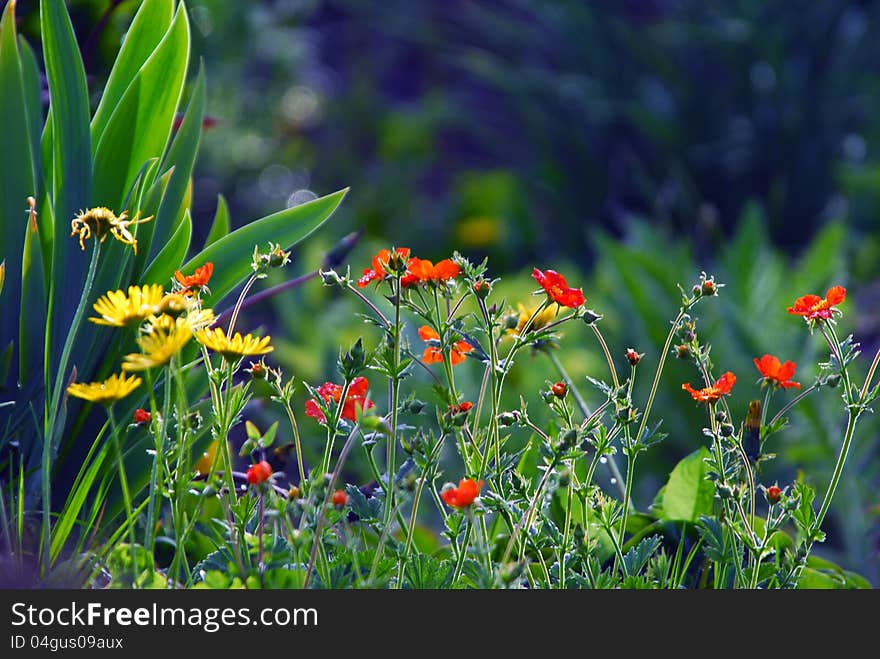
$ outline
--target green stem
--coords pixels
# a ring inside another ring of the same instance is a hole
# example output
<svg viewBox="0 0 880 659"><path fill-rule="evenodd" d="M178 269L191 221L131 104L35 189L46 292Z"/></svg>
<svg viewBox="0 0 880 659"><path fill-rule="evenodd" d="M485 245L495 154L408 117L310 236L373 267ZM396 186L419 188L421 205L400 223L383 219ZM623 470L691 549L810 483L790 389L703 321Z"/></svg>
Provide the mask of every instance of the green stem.
<svg viewBox="0 0 880 659"><path fill-rule="evenodd" d="M95 240L94 247L82 293L64 343L51 396L47 396L44 417L44 431L41 462L41 483L43 508L42 529L42 565L44 572L49 570L51 559L51 483L52 453L55 442L56 426L64 380L71 351L81 323L94 281L101 248L101 241ZM48 375L51 361L50 348L50 335L47 331L45 355L46 383L51 379Z"/></svg>
<svg viewBox="0 0 880 659"><path fill-rule="evenodd" d="M132 501L121 448L119 441L119 430L110 404L106 409L111 428L111 436L114 448L116 458L124 504L126 511L126 518L125 523L129 537L130 549L132 556L132 562L133 576L136 581L137 576L136 541L133 523L133 510Z"/></svg>
<svg viewBox="0 0 880 659"><path fill-rule="evenodd" d="M400 321L401 297L400 274L395 277L394 304L394 323L392 327L392 365L393 371L389 386L389 399L391 419L391 431L386 444L386 464L388 484L383 519L384 524L390 524L394 502L397 436L399 411L399 392L400 338L401 325Z"/></svg>

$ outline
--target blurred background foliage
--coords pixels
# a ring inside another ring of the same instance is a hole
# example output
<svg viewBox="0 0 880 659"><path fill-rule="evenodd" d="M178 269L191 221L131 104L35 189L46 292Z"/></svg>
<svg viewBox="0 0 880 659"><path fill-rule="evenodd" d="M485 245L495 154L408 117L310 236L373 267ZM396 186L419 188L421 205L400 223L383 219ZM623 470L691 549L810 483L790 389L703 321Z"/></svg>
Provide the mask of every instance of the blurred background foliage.
<svg viewBox="0 0 880 659"><path fill-rule="evenodd" d="M721 297L698 306L699 327L712 346L715 364L740 376L731 407L743 414L749 399L759 395L751 359L767 351L800 364L798 378L808 385L824 352L785 309L797 296L841 282L850 290L842 332L854 331L865 353L876 351L880 337L880 234L877 217L880 178L880 4L865 1L701 2L686 0L598 0L589 3L512 0L365 3L358 0L264 0L244 3L190 0L196 57L204 58L208 81L208 113L215 119L206 130L192 190L195 241L207 234L219 191L226 195L234 224L351 184L352 190L332 225L295 256L292 275L319 267L322 255L344 232L364 226L367 235L350 259L354 273L365 267L376 248L392 242L433 260L457 250L476 259L489 255L491 272L506 277L498 292L513 306L535 288L528 275L532 265L558 268L585 291L620 359L630 344L646 354L636 398L643 402L657 353L678 302L677 283L688 286L706 269L728 285ZM355 302L313 282L249 310L250 323L264 322L275 337L277 364L313 384L332 378L337 349L363 334L375 344L376 332L359 324ZM869 416L863 424L830 520L828 554L880 584L879 422ZM802 472L823 490L829 476L843 418L835 392L822 391L796 412L790 429L770 440L779 459L765 465L761 481L787 483ZM697 380L692 365L672 361L657 402L671 438L642 462L636 504L645 509L675 463L703 441L697 433L703 412L678 390L680 382ZM70 0L70 6L93 91L101 88L137 0ZM596 344L584 327L568 327L559 353L574 379L607 377ZM509 405L522 393L538 411L540 386L557 376L545 356L513 374ZM34 0L18 0L22 31L37 34ZM477 365L459 367L471 396L479 390Z"/></svg>

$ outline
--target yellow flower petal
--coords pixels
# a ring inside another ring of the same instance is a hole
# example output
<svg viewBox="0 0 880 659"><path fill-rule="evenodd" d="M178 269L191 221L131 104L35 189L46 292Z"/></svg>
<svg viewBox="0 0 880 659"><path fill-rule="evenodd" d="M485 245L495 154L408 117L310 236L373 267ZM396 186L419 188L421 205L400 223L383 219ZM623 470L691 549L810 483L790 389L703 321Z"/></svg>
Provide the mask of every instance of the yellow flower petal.
<svg viewBox="0 0 880 659"><path fill-rule="evenodd" d="M83 383L74 383L68 386L67 392L72 396L100 404L108 405L127 396L142 383L142 378L135 376L126 376L122 374L115 374L103 382Z"/></svg>

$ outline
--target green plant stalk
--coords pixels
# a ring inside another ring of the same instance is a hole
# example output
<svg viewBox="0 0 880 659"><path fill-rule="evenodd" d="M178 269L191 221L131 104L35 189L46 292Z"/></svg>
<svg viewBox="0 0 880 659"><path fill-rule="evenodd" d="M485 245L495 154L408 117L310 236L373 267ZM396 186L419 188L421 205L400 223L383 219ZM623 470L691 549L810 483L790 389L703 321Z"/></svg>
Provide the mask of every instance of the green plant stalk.
<svg viewBox="0 0 880 659"><path fill-rule="evenodd" d="M470 518L466 517L467 524L464 537L457 558L453 574L452 583L455 584L460 577L466 555L472 532L472 524Z"/></svg>
<svg viewBox="0 0 880 659"><path fill-rule="evenodd" d="M496 464L500 464L500 429L498 421L498 416L500 412L500 398L496 389L498 362L497 344L495 339L493 326L483 299L475 295L479 306L488 338L490 362L490 402L491 412L489 420L489 441L493 442ZM484 451L478 476L482 479L488 468L488 459L489 451L487 446Z"/></svg>
<svg viewBox="0 0 880 659"><path fill-rule="evenodd" d="M437 441L429 456L426 464L415 490L409 524L406 528L407 532L403 555L399 565L397 587L401 589L405 569L413 542L415 527L421 495L429 473L433 473L434 462L443 444L442 439Z"/></svg>
<svg viewBox="0 0 880 659"><path fill-rule="evenodd" d="M52 453L56 430L56 425L64 379L72 348L81 323L94 281L101 248L101 242L95 239L94 247L82 293L73 318L70 329L64 343L56 375L51 397L47 396L44 413L44 431L41 460L41 488L43 504L42 533L41 551L43 573L47 572L51 563L51 487ZM45 382L51 382L50 370L51 336L47 330L45 339L44 356Z"/></svg>
<svg viewBox="0 0 880 659"><path fill-rule="evenodd" d="M351 384L350 380L346 379L342 388L339 402L334 411L333 420L332 424L328 425L327 432L327 439L321 463L322 466L320 476L322 477L329 472L333 446L335 442L335 437L338 432L341 417Z"/></svg>
<svg viewBox="0 0 880 659"><path fill-rule="evenodd" d="M185 556L186 533L186 520L182 518L185 506L184 497L188 489L188 484L191 474L185 467L189 462L189 448L187 444L188 428L186 393L181 371L176 362L176 358L171 358L166 376L170 381L172 374L177 388L177 425L178 437L176 449L177 453L177 461L175 469L175 477L177 482L173 490L175 500L172 509L172 524L175 530L176 539L172 575L176 580L180 564L183 565L185 573L189 574L189 566Z"/></svg>
<svg viewBox="0 0 880 659"><path fill-rule="evenodd" d="M566 571L565 560L567 552L571 527L573 495L575 475L574 470L574 458L569 461L569 468L570 472L567 489L567 500L562 542L559 553L558 559L560 567L560 587L565 590L566 584Z"/></svg>
<svg viewBox="0 0 880 659"><path fill-rule="evenodd" d="M160 421L157 402L155 398L153 378L151 369L147 369L145 373L151 410L151 429L154 440L155 453L151 467L151 471L148 494L147 518L145 536L145 546L148 553L153 556L155 544L155 529L156 499L159 481L162 477L159 472L164 444L164 427L165 416Z"/></svg>
<svg viewBox="0 0 880 659"><path fill-rule="evenodd" d="M121 488L126 512L126 519L125 524L128 531L130 547L133 554L133 575L135 581L137 577L136 541L133 524L133 519L134 511L127 477L124 465L123 456L119 441L119 431L111 405L107 405L106 410L111 428L111 436L118 468Z"/></svg>
<svg viewBox="0 0 880 659"><path fill-rule="evenodd" d="M306 481L303 461L300 435L297 422L293 411L288 400L284 400L284 406L286 411L291 425L292 432L294 439L295 449L297 457L298 469L300 480L300 485ZM281 398L281 388L276 384L276 391Z"/></svg>
<svg viewBox="0 0 880 659"><path fill-rule="evenodd" d="M257 279L256 273L250 275L241 292L234 307L228 328L226 334L231 337L243 302L251 288Z"/></svg>
<svg viewBox="0 0 880 659"><path fill-rule="evenodd" d="M391 431L386 444L386 462L388 483L383 518L384 525L390 524L395 496L396 449L399 412L399 399L400 381L398 372L400 364L400 344L401 322L400 318L401 296L400 274L395 275L394 300L394 323L392 327L392 363L393 371L389 386L389 400L391 419Z"/></svg>
<svg viewBox="0 0 880 659"><path fill-rule="evenodd" d="M624 441L627 447L627 472L624 498L619 537L622 544L625 540L626 526L630 507L636 460L640 449L632 443L628 420L623 423ZM636 370L636 366L632 366L628 387L627 398L631 402L632 389ZM613 365L610 361L610 353L608 353L606 347L606 355L609 360L609 365L613 370ZM598 337L600 337L600 342L605 345L598 330L593 326ZM641 436L636 438L636 442L640 442Z"/></svg>

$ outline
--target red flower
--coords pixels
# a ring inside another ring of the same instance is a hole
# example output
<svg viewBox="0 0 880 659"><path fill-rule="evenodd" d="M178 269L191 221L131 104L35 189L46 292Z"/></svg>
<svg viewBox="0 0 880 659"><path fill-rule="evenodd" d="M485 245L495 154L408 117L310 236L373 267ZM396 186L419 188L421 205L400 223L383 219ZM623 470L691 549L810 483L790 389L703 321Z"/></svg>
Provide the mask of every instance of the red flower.
<svg viewBox="0 0 880 659"><path fill-rule="evenodd" d="M450 414L455 415L469 412L473 407L473 403L468 401L461 402L463 403L448 406Z"/></svg>
<svg viewBox="0 0 880 659"><path fill-rule="evenodd" d="M401 283L405 287L429 282L438 283L448 281L456 278L461 274L461 270L459 266L450 259L445 259L439 262L435 265L429 260L424 260L414 256L409 262L407 268L407 274L402 278Z"/></svg>
<svg viewBox="0 0 880 659"><path fill-rule="evenodd" d="M790 360L783 363L776 357L765 353L760 360L756 358L753 360L756 367L764 379L765 383L782 388L800 388L802 384L792 381L796 368L796 364Z"/></svg>
<svg viewBox="0 0 880 659"><path fill-rule="evenodd" d="M453 344L450 351L450 362L454 366L459 364L466 360L466 354L472 351L473 347L467 341L461 340ZM444 362L443 353L440 347L435 345L430 345L425 348L423 355L423 361L427 364L440 363ZM418 331L420 337L423 341L440 342L440 336L434 329L427 325L422 325Z"/></svg>
<svg viewBox="0 0 880 659"><path fill-rule="evenodd" d="M258 463L251 465L246 472L246 478L249 484L258 484L267 481L272 475L272 467L267 461L263 460Z"/></svg>
<svg viewBox="0 0 880 659"><path fill-rule="evenodd" d="M465 508L471 505L479 494L479 492L483 485L483 481L476 482L472 479L462 479L457 487L450 484L443 489L441 496L446 504L452 507L459 508Z"/></svg>
<svg viewBox="0 0 880 659"><path fill-rule="evenodd" d="M362 410L374 408L375 404L372 400L366 401L366 395L370 385L366 377L356 377L351 383L342 410L342 418L352 421L357 421L358 407ZM338 405L341 400L343 386L330 382L326 382L316 390L320 397L328 404L331 400ZM305 407L306 415L316 419L322 424L326 424L326 418L315 399L307 401Z"/></svg>
<svg viewBox="0 0 880 659"><path fill-rule="evenodd" d="M391 257L391 252L386 249L381 249L372 260L372 268L368 268L363 271L363 276L357 282L358 287L363 288L367 286L374 280L378 282L382 280L387 273L386 268ZM410 252L410 248L396 248L395 252L404 260L409 259Z"/></svg>
<svg viewBox="0 0 880 659"><path fill-rule="evenodd" d="M696 402L714 402L720 399L722 396L730 393L736 381L736 377L732 372L728 371L719 378L714 385L706 387L695 391L689 383L682 384L682 389L688 391Z"/></svg>
<svg viewBox="0 0 880 659"><path fill-rule="evenodd" d="M175 271L175 278L182 287L184 291L189 291L195 288L200 288L207 285L213 273L214 266L212 262L208 262L196 269L193 275L186 276L182 274L180 270Z"/></svg>
<svg viewBox="0 0 880 659"><path fill-rule="evenodd" d="M143 424L151 422L151 413L143 409L139 408L134 412L133 419L135 424Z"/></svg>
<svg viewBox="0 0 880 659"><path fill-rule="evenodd" d="M568 388L565 382L556 382L551 386L551 390L552 394L558 398L563 398L567 395Z"/></svg>
<svg viewBox="0 0 880 659"><path fill-rule="evenodd" d="M832 318L834 312L841 313L834 306L841 303L846 299L846 289L841 286L834 286L828 290L824 299L812 294L803 296L796 300L793 307L788 307L788 313L794 315L799 315L804 316L807 321L826 320Z"/></svg>
<svg viewBox="0 0 880 659"><path fill-rule="evenodd" d="M773 485L766 488L766 496L769 503L774 504L780 500L782 492L781 488L775 485Z"/></svg>
<svg viewBox="0 0 880 659"><path fill-rule="evenodd" d="M333 505L339 507L345 506L348 500L348 496L344 490L339 489L334 492L331 500Z"/></svg>
<svg viewBox="0 0 880 659"><path fill-rule="evenodd" d="M564 276L553 270L542 271L534 267L532 276L548 294L551 300L562 306L573 308L579 307L583 305L585 300L582 290L569 287Z"/></svg>

